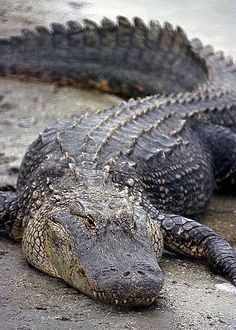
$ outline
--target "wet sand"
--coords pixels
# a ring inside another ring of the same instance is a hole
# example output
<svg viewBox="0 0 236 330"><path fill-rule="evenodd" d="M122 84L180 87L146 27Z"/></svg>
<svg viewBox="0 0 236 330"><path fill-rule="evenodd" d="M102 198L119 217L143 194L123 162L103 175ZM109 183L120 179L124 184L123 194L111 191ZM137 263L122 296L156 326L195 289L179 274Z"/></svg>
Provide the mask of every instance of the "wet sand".
<svg viewBox="0 0 236 330"><path fill-rule="evenodd" d="M204 264L172 255L164 256L161 265L166 277L165 286L157 303L149 308L141 310L131 310L98 303L88 298L59 280L41 273L29 266L22 256L20 244L11 241L6 237L0 236L0 329L148 329L236 329L236 318L235 314L236 290L223 279L217 276ZM118 98L96 92L82 91L67 87L60 88L55 85L40 83L31 83L0 79L0 188L7 189L14 187L20 163L27 147L44 127L79 113L96 110L121 102ZM97 7L82 5L77 1L49 1L37 1L37 9L32 1L7 0L1 2L0 15L0 36L16 34L21 27L31 27L38 24L48 24L52 21L62 22L77 17L81 19L84 15L98 18L106 8L103 1L97 1ZM236 247L236 198L231 196L216 196L210 206L202 221L225 237ZM128 5L127 14L145 15L141 1L137 1L135 10L127 0ZM169 22L174 15L172 7L168 7L165 12L162 6L159 11L162 20L164 15L169 15ZM118 14L119 6L114 5L110 16ZM125 14L123 5L124 1L120 1L120 14ZM222 44L220 49L227 50L227 46ZM210 29L206 37L210 39L211 33ZM155 11L149 9L149 17ZM193 23L192 30L196 29ZM104 12L107 16L110 12ZM218 13L220 17L224 14Z"/></svg>

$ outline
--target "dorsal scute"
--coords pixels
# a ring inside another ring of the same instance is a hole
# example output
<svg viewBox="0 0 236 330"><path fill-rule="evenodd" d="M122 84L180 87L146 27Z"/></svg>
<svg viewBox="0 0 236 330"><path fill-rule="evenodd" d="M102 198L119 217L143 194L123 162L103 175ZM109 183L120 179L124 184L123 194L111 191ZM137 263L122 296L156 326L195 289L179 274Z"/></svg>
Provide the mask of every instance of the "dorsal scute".
<svg viewBox="0 0 236 330"><path fill-rule="evenodd" d="M68 20L66 24L69 32L70 33L77 33L83 31L84 27L77 21L70 20L69 22Z"/></svg>

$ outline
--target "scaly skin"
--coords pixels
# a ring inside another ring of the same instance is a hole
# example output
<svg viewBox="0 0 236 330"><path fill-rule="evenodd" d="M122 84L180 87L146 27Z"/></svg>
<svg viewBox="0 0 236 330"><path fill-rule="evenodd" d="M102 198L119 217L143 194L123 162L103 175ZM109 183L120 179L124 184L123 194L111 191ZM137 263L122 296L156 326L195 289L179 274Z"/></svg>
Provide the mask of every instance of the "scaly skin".
<svg viewBox="0 0 236 330"><path fill-rule="evenodd" d="M150 95L159 93L189 91L198 84L207 80L207 68L203 60L191 50L190 44L181 28L174 30L170 24L166 23L162 29L157 22L152 21L149 28L138 18L134 18L134 26L125 17L119 17L116 25L105 17L102 21L100 27L90 20L85 20L83 27L77 22L69 21L66 27L57 23L52 23L52 31L40 26L33 31L24 29L21 36L0 40L1 55L0 60L0 75L15 76L25 79L29 77L47 81L56 81L61 84L72 84L89 88L97 88L107 92L119 94L129 97Z"/></svg>
<svg viewBox="0 0 236 330"><path fill-rule="evenodd" d="M48 274L62 278L68 283L91 297L107 302L129 306L149 305L156 299L163 285L163 275L158 263L163 247L182 254L207 260L212 268L236 285L236 256L229 244L214 231L186 217L202 211L206 208L214 190L235 185L236 179L236 102L234 65L232 59L225 59L221 53L214 53L211 47L203 47L197 39L189 43L180 27L175 30L167 22L162 29L156 22L151 22L148 28L140 19L134 18L134 26L123 17L119 17L117 25L104 18L101 27L87 20L84 28L74 22L68 22L69 29L54 23L52 32L41 27L35 32L23 31L23 36L0 41L0 71L2 75L30 77L94 87L124 96L158 94L141 99L133 99L95 114L89 114L45 130L28 149L22 163L15 193L0 192L0 220L12 239L22 240L23 253L29 263Z"/></svg>

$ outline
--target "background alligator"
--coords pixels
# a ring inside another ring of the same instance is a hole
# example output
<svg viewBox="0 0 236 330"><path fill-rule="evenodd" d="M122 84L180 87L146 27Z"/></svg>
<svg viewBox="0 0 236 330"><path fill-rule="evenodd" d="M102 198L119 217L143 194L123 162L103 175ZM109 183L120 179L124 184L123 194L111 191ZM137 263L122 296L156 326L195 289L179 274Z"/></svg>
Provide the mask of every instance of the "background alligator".
<svg viewBox="0 0 236 330"><path fill-rule="evenodd" d="M54 32L39 28L39 35L24 32L26 37L3 40L1 44L2 73L6 75L34 75L46 79L58 79L62 70L70 82L128 95L146 95L156 92L167 92L167 96L158 95L128 102L93 115L82 117L73 123L68 123L46 130L29 149L22 164L16 194L1 193L1 217L11 237L15 239L23 239L23 251L28 261L38 268L52 275L61 277L82 291L101 300L130 305L150 304L155 299L162 285L163 277L152 250L160 257L162 234L167 248L193 256L207 258L215 269L225 275L235 284L235 254L228 244L211 230L181 216L197 213L205 208L215 186L235 185L235 101L233 64L231 59L225 60L221 54L213 54L211 47L203 48L196 39L192 49L180 28L174 31L168 23L162 28L152 22L148 29L140 19L135 19L133 27L125 18L120 17L116 26L106 19L101 29L87 20L85 30L70 21L68 31L60 25L53 25ZM111 33L114 43L110 64L100 50L108 48L104 42ZM84 68L75 72L73 62L79 53L78 47L84 50L81 58ZM57 50L58 44L55 40L65 41L66 51L58 51L57 61L53 63L53 55ZM76 53L68 52L73 35L80 40ZM90 54L96 54L100 61L97 72ZM41 41L45 39L45 31L52 48L43 48ZM138 58L137 68L133 69L132 63L132 51ZM145 66L150 72L150 79L142 72ZM28 48L29 35L34 46ZM151 57L154 67L147 67ZM119 66L119 62L125 69L123 73ZM147 49L151 53L147 62ZM64 65L67 56L69 65ZM43 75L47 68L49 74ZM171 213L182 214L177 217Z"/></svg>

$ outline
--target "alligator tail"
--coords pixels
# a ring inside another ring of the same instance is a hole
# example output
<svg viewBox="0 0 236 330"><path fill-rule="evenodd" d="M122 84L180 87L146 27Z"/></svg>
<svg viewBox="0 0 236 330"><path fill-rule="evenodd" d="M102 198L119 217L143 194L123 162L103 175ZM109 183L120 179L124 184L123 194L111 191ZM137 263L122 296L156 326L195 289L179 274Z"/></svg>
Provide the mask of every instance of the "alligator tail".
<svg viewBox="0 0 236 330"><path fill-rule="evenodd" d="M53 23L50 30L45 27L39 26L33 31L26 29L22 30L21 36L16 36L5 39L0 39L0 75L10 77L15 76L23 79L34 78L46 81L53 81L62 84L70 84L88 88L95 88L108 92L125 96L142 96L160 93L176 93L193 90L208 79L208 70L204 58L198 55L193 49L183 30L179 26L175 29L167 22L161 27L157 21L152 21L146 26L140 18L134 18L132 23L120 15L115 23L104 17L100 26L89 20L84 20L84 25L69 20L66 26L59 24Z"/></svg>

